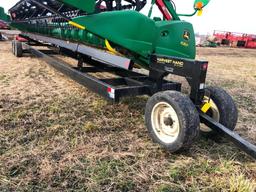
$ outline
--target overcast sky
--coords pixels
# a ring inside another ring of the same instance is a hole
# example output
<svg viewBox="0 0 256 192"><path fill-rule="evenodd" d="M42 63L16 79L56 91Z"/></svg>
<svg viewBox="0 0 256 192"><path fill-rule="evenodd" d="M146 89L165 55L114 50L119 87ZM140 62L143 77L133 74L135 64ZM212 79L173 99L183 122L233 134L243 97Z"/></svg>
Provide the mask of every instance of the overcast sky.
<svg viewBox="0 0 256 192"><path fill-rule="evenodd" d="M196 32L203 34L211 33L215 30L222 30L236 32L240 32L247 33L256 34L256 22L253 20L256 18L255 14L256 10L256 1L254 0L211 0L207 7L205 7L204 11L202 16L186 17L182 17L182 19L193 23ZM178 13L189 13L193 12L193 4L194 0L173 0L176 5ZM19 0L0 0L0 6L4 7L7 10L15 4ZM148 0L148 5L143 9L143 13L147 13L150 6L150 0ZM154 9L154 16L160 16L159 12L157 10L157 6Z"/></svg>

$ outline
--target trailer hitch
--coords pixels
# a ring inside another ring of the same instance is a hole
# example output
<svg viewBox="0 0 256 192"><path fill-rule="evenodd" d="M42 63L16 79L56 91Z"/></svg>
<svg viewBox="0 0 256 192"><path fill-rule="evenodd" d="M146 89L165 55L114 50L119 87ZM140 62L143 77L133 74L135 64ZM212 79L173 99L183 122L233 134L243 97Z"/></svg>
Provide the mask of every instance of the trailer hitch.
<svg viewBox="0 0 256 192"><path fill-rule="evenodd" d="M255 159L256 159L256 146L242 138L242 137L233 131L232 131L226 127L221 124L217 122L213 119L207 115L200 111L199 113L201 122L208 126L210 128L219 133L222 133L229 138L229 140L233 142L235 144L242 150Z"/></svg>

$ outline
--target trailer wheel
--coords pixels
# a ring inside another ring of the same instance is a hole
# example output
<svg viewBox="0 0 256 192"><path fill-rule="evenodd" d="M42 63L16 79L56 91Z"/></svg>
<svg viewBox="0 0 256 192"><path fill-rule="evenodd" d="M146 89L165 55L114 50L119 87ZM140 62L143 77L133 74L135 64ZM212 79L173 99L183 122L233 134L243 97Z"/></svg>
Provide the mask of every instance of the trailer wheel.
<svg viewBox="0 0 256 192"><path fill-rule="evenodd" d="M179 92L175 91L166 91L157 93L150 98L149 99L146 105L145 114L145 121L149 134L153 140L169 150L170 152L174 152L179 150L190 146L194 140L198 136L199 130L200 122L198 113L194 105L190 99L186 96Z"/></svg>
<svg viewBox="0 0 256 192"><path fill-rule="evenodd" d="M208 97L204 98L210 101L210 106L210 109L205 113L214 119L216 121L220 123L231 130L234 130L237 122L238 116L238 111L236 106L232 98L226 91L221 88L217 87L209 87L205 89L210 93L210 100ZM201 126L201 131L209 135L215 134L215 132L211 129L205 126Z"/></svg>
<svg viewBox="0 0 256 192"><path fill-rule="evenodd" d="M22 47L22 43L18 41L14 41L14 55L17 57L22 57L23 51Z"/></svg>

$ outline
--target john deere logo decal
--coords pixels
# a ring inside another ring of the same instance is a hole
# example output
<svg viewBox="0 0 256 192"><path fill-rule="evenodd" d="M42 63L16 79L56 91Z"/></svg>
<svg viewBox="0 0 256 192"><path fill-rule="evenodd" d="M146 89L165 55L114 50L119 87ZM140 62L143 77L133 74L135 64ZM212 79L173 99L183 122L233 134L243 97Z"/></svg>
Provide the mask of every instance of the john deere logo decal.
<svg viewBox="0 0 256 192"><path fill-rule="evenodd" d="M188 31L184 31L183 37L185 40L189 40L190 38L190 33Z"/></svg>

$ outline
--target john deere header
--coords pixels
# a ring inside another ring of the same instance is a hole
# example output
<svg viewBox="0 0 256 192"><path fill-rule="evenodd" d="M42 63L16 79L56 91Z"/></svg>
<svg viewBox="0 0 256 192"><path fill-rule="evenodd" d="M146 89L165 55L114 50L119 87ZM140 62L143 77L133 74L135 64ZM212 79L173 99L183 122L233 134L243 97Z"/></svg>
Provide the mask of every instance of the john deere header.
<svg viewBox="0 0 256 192"><path fill-rule="evenodd" d="M140 13L141 9L146 5L147 0L103 0L99 1L91 0L20 0L14 7L9 10L11 21L10 25L24 32L29 32L66 40L78 42L95 47L106 49L116 54L121 54L133 60L143 67L148 68L149 64L149 55L153 53L191 59L195 59L195 40L193 27L190 23L180 20L179 16L190 16L194 15L199 11L200 15L203 8L208 4L209 0L196 0L194 4L194 12L190 14L177 14L173 1L167 0L152 0L151 7L147 16ZM153 5L157 5L162 14L162 17L152 18L151 16ZM8 20L8 18L1 9L1 19Z"/></svg>

